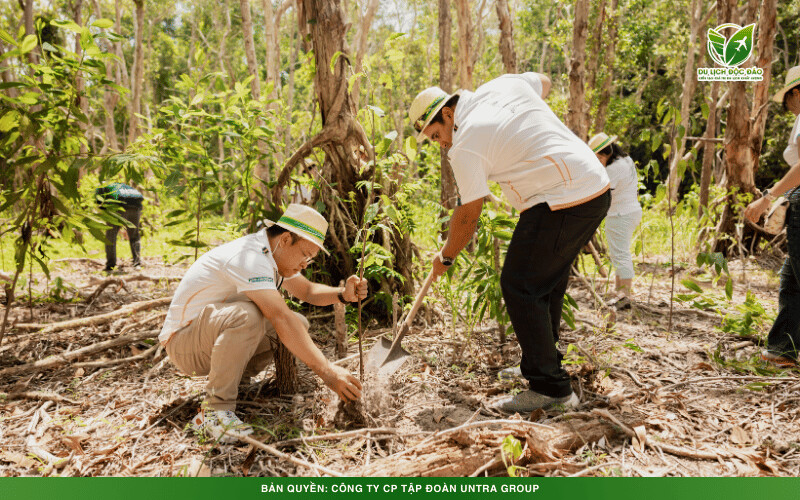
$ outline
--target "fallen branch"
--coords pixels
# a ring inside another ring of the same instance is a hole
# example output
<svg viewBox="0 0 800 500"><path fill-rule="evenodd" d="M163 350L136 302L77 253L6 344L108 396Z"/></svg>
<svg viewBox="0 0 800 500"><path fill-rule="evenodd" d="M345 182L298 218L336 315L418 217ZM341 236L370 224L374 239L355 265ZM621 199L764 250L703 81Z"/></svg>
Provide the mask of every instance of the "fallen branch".
<svg viewBox="0 0 800 500"><path fill-rule="evenodd" d="M157 299L132 303L111 312L85 318L74 319L51 324L40 324L36 323L26 324L18 324L13 327L18 330L34 331L39 330L41 334L50 333L67 329L71 329L80 328L88 326L95 326L107 323L117 318L163 306L167 306L171 303L172 297L165 297Z"/></svg>
<svg viewBox="0 0 800 500"><path fill-rule="evenodd" d="M18 392L4 393L0 392L0 400L26 399L31 400L50 401L58 403L66 403L74 405L78 405L79 403L54 393L35 391L22 391Z"/></svg>
<svg viewBox="0 0 800 500"><path fill-rule="evenodd" d="M99 368L106 367L129 362L133 362L141 360L152 354L160 345L155 345L140 354L124 358L108 360L95 361L75 363L71 364L71 367L76 368Z"/></svg>
<svg viewBox="0 0 800 500"><path fill-rule="evenodd" d="M304 460L299 459L291 455L282 452L271 446L265 444L249 436L243 436L240 439L281 459L289 461L296 465L306 467L319 472L335 477L342 477L343 474L319 465L313 464Z"/></svg>
<svg viewBox="0 0 800 500"><path fill-rule="evenodd" d="M63 365L87 355L105 350L110 348L128 344L149 338L153 338L157 336L159 332L157 329L144 332L139 332L95 344L79 349L50 357L31 363L11 367L0 370L0 377L42 371L54 368Z"/></svg>
<svg viewBox="0 0 800 500"><path fill-rule="evenodd" d="M597 470L614 466L619 466L622 464L619 462L610 462L608 463L600 464L595 466L584 469L574 474L567 476L570 477L581 477Z"/></svg>
<svg viewBox="0 0 800 500"><path fill-rule="evenodd" d="M363 435L367 433L372 434L371 438L377 440L381 440L389 437L376 437L375 435L387 434L386 435L392 434L397 435L397 430L389 428L365 428L352 431L312 436L306 436L277 442L272 444L273 447L289 446L299 444L304 444L309 442L322 441L339 440Z"/></svg>
<svg viewBox="0 0 800 500"><path fill-rule="evenodd" d="M59 469L64 467L69 461L71 457L58 457L52 454L41 446L37 441L37 436L40 435L36 430L40 420L44 420L46 416L46 410L54 403L51 401L46 401L34 414L28 426L27 430L26 447L29 452L47 464L42 472L42 476L47 476L54 468Z"/></svg>

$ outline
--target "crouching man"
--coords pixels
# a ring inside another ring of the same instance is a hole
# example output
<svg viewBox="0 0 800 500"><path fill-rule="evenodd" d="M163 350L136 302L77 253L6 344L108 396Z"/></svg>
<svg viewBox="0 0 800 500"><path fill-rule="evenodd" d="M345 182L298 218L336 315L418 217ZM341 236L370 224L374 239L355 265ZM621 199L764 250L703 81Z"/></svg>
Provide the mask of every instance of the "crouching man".
<svg viewBox="0 0 800 500"><path fill-rule="evenodd" d="M354 302L367 296L367 282L351 275L342 289L311 282L300 274L323 248L328 223L316 210L292 203L276 224L268 220L261 230L210 250L192 265L181 281L175 293L159 338L171 360L180 371L189 375L208 376L204 407L191 423L194 428L224 442L233 442L254 431L240 420L234 412L239 383L244 376L254 376L264 369L273 358L278 339L345 401L357 400L361 395L361 384L350 372L329 362L308 335L309 323L304 317L288 308L279 290L283 288L298 299L319 306L331 305L337 302Z"/></svg>

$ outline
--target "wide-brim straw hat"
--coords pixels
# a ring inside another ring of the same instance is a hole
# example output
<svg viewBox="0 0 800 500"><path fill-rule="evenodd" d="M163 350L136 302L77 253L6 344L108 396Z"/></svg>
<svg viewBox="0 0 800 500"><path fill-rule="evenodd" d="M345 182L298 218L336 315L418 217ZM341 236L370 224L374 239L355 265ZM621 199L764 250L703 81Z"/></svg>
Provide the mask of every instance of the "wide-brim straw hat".
<svg viewBox="0 0 800 500"><path fill-rule="evenodd" d="M322 215L313 208L299 204L290 204L287 208L282 216L275 222L264 219L264 225L268 228L274 225L281 227L317 245L327 256L329 253L323 246L328 227L328 223Z"/></svg>
<svg viewBox="0 0 800 500"><path fill-rule="evenodd" d="M601 132L592 137L589 141L588 144L594 153L597 153L616 141L618 137L615 135L610 137L606 134Z"/></svg>
<svg viewBox="0 0 800 500"><path fill-rule="evenodd" d="M427 139L423 132L437 114L453 95L457 95L457 92L451 95L436 86L425 89L416 96L411 105L408 112L409 117L417 133L416 139L419 141L421 137Z"/></svg>
<svg viewBox="0 0 800 500"><path fill-rule="evenodd" d="M773 96L772 100L778 103L782 103L785 95L788 91L797 86L800 85L800 66L794 66L788 70L785 79L785 83L784 87Z"/></svg>

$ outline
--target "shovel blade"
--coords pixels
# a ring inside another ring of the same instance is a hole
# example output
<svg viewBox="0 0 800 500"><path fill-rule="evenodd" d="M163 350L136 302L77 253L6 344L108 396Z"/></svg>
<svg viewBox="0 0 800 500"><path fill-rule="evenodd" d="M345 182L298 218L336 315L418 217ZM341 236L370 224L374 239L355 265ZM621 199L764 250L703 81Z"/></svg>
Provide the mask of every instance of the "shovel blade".
<svg viewBox="0 0 800 500"><path fill-rule="evenodd" d="M392 350L392 341L383 335L370 350L365 361L365 371L380 376L389 376L397 371L411 355L398 343Z"/></svg>

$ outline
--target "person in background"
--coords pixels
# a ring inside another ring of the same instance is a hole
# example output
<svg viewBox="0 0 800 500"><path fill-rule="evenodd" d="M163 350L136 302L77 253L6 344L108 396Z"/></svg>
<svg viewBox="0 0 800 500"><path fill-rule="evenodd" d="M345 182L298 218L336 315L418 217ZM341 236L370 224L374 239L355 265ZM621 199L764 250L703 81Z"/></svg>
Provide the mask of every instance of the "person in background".
<svg viewBox="0 0 800 500"><path fill-rule="evenodd" d="M761 191L761 196L749 204L743 214L755 224L778 197L786 193L789 201L789 208L786 215L786 229L788 254L780 273L779 312L767 338L767 349L760 354L764 360L781 367L797 365L798 349L800 349L800 188L800 154L798 154L800 143L800 66L793 66L787 73L784 87L773 96L773 100L783 104L784 110L792 112L796 118L788 140L788 145L782 154L790 169L772 188Z"/></svg>
<svg viewBox="0 0 800 500"><path fill-rule="evenodd" d="M489 180L498 183L511 205L521 213L508 248L501 276L502 294L522 352L520 372L528 381L530 389L497 401L493 406L501 412L527 414L537 409L573 408L580 402L571 385L570 377L562 365L563 356L557 348L563 303L571 264L603 220L610 204L608 175L589 147L564 125L544 101L551 87L550 78L540 73L505 74L482 85L473 92L464 89L451 96L438 87L431 87L419 93L412 103L408 115L419 137L433 140L448 152L459 194L459 201L451 216L447 241L431 263L434 276L441 276L473 237L484 201L490 195Z"/></svg>
<svg viewBox="0 0 800 500"><path fill-rule="evenodd" d="M130 245L131 250L133 267L138 269L141 265L140 246L140 228L143 199L143 195L136 189L126 184L120 183L114 183L95 189L96 200L101 209L113 209L118 210L117 215L126 221L125 227ZM112 223L106 231L106 242L105 246L106 260L105 272L112 272L117 266L116 241L121 224Z"/></svg>
<svg viewBox="0 0 800 500"><path fill-rule="evenodd" d="M201 410L192 420L191 427L223 442L234 442L254 431L234 413L239 384L243 377L254 377L272 362L278 339L345 401L357 400L361 395L361 384L349 371L328 361L308 334L309 323L303 316L290 310L280 291L281 287L300 300L319 306L358 301L367 296L367 281L354 275L347 279L344 287L332 287L308 281L301 273L323 248L328 222L315 209L292 203L277 222L265 221L263 229L212 249L195 261L181 280L170 305L159 338L174 366L187 375L207 376L206 397Z"/></svg>
<svg viewBox="0 0 800 500"><path fill-rule="evenodd" d="M606 169L611 184L611 205L605 220L605 232L609 247L609 255L615 271L615 287L618 294L617 306L629 304L635 272L630 249L633 235L642 218L642 209L638 199L638 174L632 158L624 153L616 142L617 136L610 137L602 132L590 138L589 146Z"/></svg>

